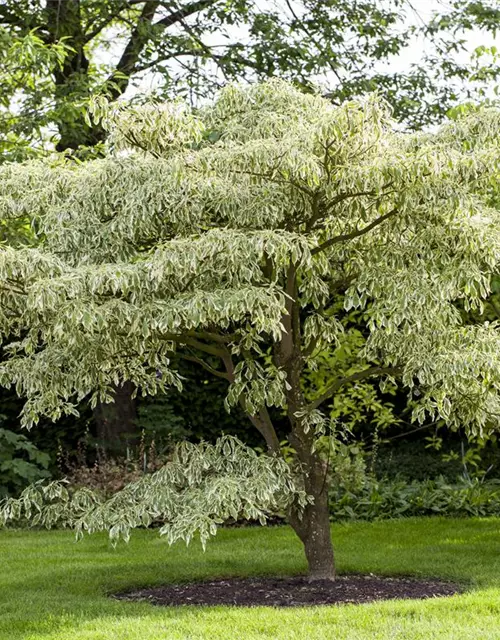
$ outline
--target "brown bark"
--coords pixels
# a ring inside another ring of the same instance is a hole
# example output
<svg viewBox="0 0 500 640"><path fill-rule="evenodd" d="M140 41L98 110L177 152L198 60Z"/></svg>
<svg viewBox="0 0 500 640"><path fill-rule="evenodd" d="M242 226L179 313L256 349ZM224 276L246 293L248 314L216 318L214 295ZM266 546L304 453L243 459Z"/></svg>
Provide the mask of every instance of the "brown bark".
<svg viewBox="0 0 500 640"><path fill-rule="evenodd" d="M304 361L301 345L301 335L296 267L292 263L287 274L286 289L287 295L286 312L281 319L285 332L275 350L275 363L286 371L288 384L286 392L287 406L287 413L291 428L289 439L297 454L297 461L302 471L306 493L313 498L313 503L308 505L301 514L294 508L289 515L290 524L302 542L307 560L310 580L335 579L335 564L333 546L331 541L328 502L327 466L313 449L315 435L313 429L308 429L305 419L301 414L307 406L301 387L301 377Z"/></svg>
<svg viewBox="0 0 500 640"><path fill-rule="evenodd" d="M99 403L94 411L94 417L96 424L97 437L101 446L109 455L124 455L128 446L133 445L137 439L136 412L135 401L132 396L135 386L130 382L126 382L116 388L113 403Z"/></svg>
<svg viewBox="0 0 500 640"><path fill-rule="evenodd" d="M47 42L54 43L65 41L71 48L67 52L62 68L54 67L55 91L55 101L64 104L69 95L74 100L79 94L83 98L88 96L89 90L88 74L89 62L84 48L89 40L89 35L84 33L81 12L80 0L46 0L45 10L46 20ZM148 29L159 5L157 0L146 2L128 41L123 54L109 80L113 81L110 87L110 93L113 100L119 97L127 87L131 76L135 71L135 65L150 36ZM62 118L57 124L60 136L56 148L60 153L69 149L77 151L84 147L92 147L105 139L105 130L98 124L89 125L81 114L74 113L68 119Z"/></svg>
<svg viewBox="0 0 500 640"><path fill-rule="evenodd" d="M301 515L295 512L290 514L289 520L292 527L303 544L308 566L308 576L311 581L328 579L335 580L335 563L333 546L331 538L328 503L328 493L326 489L314 498L314 503L307 506Z"/></svg>
<svg viewBox="0 0 500 640"><path fill-rule="evenodd" d="M83 97L88 93L88 86L87 77L89 66L89 61L85 52L85 37L82 26L80 0L47 0L45 8L46 14L46 41L50 43L66 42L69 46L62 68L54 67L55 91L55 101L63 105L70 95L74 97L79 94ZM92 146L103 140L104 132L100 126L89 126L85 121L83 116L72 116L68 120L62 119L57 123L60 137L55 149L61 152L69 149L76 150L80 147Z"/></svg>
<svg viewBox="0 0 500 640"><path fill-rule="evenodd" d="M328 466L312 448L314 436L311 431L306 432L303 425L296 423L290 437L290 441L297 452L298 461L302 470L304 479L304 487L307 494L313 498L313 503L308 505L301 513L293 508L289 515L289 520L292 527L302 542L308 564L308 571L310 580L326 579L335 580L335 562L333 545L331 540L328 497Z"/></svg>

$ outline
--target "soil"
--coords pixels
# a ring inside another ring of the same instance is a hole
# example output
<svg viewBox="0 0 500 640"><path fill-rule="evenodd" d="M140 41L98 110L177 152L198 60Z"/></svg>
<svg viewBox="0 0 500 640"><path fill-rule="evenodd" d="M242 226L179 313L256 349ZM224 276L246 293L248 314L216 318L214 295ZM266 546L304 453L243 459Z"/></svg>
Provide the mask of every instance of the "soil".
<svg viewBox="0 0 500 640"><path fill-rule="evenodd" d="M131 601L146 601L156 605L170 606L191 605L214 606L218 605L251 607L256 606L287 607L344 604L357 604L390 599L421 599L455 595L462 590L458 585L448 582L400 577L394 578L369 575L349 575L338 577L335 581L323 580L311 582L304 576L292 577L232 578L146 588L114 595L114 598Z"/></svg>

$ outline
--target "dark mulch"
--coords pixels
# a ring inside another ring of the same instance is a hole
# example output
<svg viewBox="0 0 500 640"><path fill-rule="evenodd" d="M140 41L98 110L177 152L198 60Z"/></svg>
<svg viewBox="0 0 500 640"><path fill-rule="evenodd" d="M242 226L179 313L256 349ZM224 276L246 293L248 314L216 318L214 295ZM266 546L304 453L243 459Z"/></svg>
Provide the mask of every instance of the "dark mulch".
<svg viewBox="0 0 500 640"><path fill-rule="evenodd" d="M370 575L339 576L335 582L325 580L310 582L304 577L262 578L233 578L191 583L166 585L161 587L147 588L114 595L118 599L132 601L146 601L156 605L170 606L189 605L271 606L278 607L327 605L352 603L356 604L389 599L421 599L453 595L461 591L459 586L451 583L435 580L381 577Z"/></svg>

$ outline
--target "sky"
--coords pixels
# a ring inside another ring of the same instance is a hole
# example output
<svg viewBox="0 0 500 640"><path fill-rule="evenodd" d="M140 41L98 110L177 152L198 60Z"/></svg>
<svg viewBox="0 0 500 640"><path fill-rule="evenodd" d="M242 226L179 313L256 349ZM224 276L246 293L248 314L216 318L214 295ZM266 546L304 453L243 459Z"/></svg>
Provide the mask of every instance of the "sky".
<svg viewBox="0 0 500 640"><path fill-rule="evenodd" d="M381 62L380 68L390 72L403 72L409 69L412 64L420 61L425 50L430 45L422 39L415 38L411 45L405 49L403 55L393 56L387 61ZM442 11L451 5L445 0L411 0L415 12L408 15L408 24L415 24L427 22L435 11L444 12ZM470 56L479 45L491 46L495 45L500 51L500 31L495 39L491 34L478 30L467 33L466 37L468 50L454 55L456 62L470 62ZM128 88L125 98L129 98L134 94L151 92L161 84L162 79L161 74L147 73ZM333 74L326 74L325 80L320 81L322 85L337 84ZM244 38L244 33L239 28L234 28L235 37ZM118 47L105 55L114 55L119 56L121 52ZM263 6L268 5L270 0L254 0ZM213 37L217 40L217 34ZM382 4L384 0L379 0Z"/></svg>
<svg viewBox="0 0 500 640"><path fill-rule="evenodd" d="M500 30L495 39L491 33L484 32L480 30L467 32L466 38L468 45L468 51L455 55L455 59L460 62L465 62L469 60L470 56L477 47L484 45L489 47L496 46L500 51ZM395 57L390 61L391 70L396 71L402 71L410 66L411 63L418 62L422 54L423 47L425 46L423 41L415 39L415 42L405 52L403 56ZM419 15L425 23L431 18L434 12L443 10L451 6L446 1L440 0L415 0L411 3ZM412 23L418 23L418 17L413 15Z"/></svg>

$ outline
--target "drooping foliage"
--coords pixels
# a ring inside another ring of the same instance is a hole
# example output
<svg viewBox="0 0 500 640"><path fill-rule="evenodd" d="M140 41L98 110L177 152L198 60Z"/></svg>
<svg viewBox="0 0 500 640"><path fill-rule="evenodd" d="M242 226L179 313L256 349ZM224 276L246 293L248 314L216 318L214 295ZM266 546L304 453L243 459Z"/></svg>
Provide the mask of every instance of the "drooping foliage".
<svg viewBox="0 0 500 640"><path fill-rule="evenodd" d="M36 483L24 491L19 499L10 498L6 501L0 514L0 524L11 519L25 518L36 525L51 527L55 525L70 526L76 530L78 536L104 530L109 532L112 541L128 540L131 529L149 525L154 522L162 523L160 534L165 535L170 544L180 539L188 543L196 533L204 546L210 535L214 535L219 524L228 520L242 518L260 520L264 525L268 516L282 513L295 501L303 507L308 501L303 489L298 485L285 462L278 458L265 458L232 437L224 436L214 445L184 443L177 446L172 458L164 467L154 473L146 475L106 500L97 493L84 488L69 492L64 482Z"/></svg>
<svg viewBox="0 0 500 640"><path fill-rule="evenodd" d="M291 512L291 522L305 544L309 562L319 576L332 573L320 565L329 553L315 554L311 529L327 531L327 464L314 445L332 426L321 409L339 390L355 382L379 377L382 388L400 378L415 405L414 420L439 417L474 434L498 427L500 338L496 324L466 324L459 308L481 308L500 258L500 214L481 195L498 182L500 114L494 108L474 111L431 134L406 134L393 125L387 105L377 97L336 107L319 95L305 95L286 83L276 80L244 88L229 85L214 103L194 112L180 102L131 107L96 104L93 114L110 133L110 150L106 158L80 164L62 161L4 165L0 170L0 210L2 217L29 216L43 241L37 248L0 249L0 322L6 359L0 364L0 381L28 398L24 411L24 423L31 426L41 414L55 418L75 411L79 400L90 395L92 403L109 398L114 385L130 380L142 394L153 394L182 381L171 363L173 351L229 382L226 406L241 405L276 457L282 455L268 408L279 407L287 416L295 459L290 463L314 501L305 506L302 521ZM361 314L364 329L347 371L335 372L314 392L304 393L304 381L323 359L325 348L342 350L353 337L345 332L343 318L353 308Z"/></svg>

